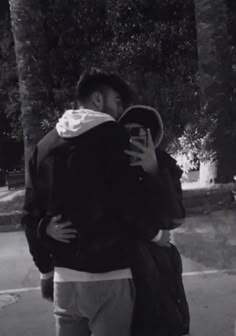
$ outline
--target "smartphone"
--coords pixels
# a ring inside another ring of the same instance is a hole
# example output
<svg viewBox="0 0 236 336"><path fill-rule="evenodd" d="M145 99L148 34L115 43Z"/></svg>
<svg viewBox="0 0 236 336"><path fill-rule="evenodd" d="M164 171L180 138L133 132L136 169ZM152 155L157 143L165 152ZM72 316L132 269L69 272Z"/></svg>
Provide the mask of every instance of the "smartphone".
<svg viewBox="0 0 236 336"><path fill-rule="evenodd" d="M131 139L142 144L146 147L148 146L148 130L145 128L140 126L136 126L129 129L128 130L128 131L130 138ZM137 151L138 153L139 149L136 146L131 143L130 144L129 149L133 151ZM131 156L130 158L131 162L134 162L138 160L139 159Z"/></svg>

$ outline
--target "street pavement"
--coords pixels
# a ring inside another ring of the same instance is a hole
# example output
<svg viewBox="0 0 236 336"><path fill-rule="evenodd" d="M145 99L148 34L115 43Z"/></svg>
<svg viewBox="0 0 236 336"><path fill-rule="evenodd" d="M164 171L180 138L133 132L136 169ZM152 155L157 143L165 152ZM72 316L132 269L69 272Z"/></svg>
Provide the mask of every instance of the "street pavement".
<svg viewBox="0 0 236 336"><path fill-rule="evenodd" d="M188 217L184 225L173 233L172 239L181 252L184 266L184 282L190 307L191 317L191 330L192 336L234 336L234 322L236 317L236 209L227 209L200 216ZM39 274L32 261L23 232L8 232L0 233L0 336L54 336L53 305L40 297L39 284Z"/></svg>
<svg viewBox="0 0 236 336"><path fill-rule="evenodd" d="M25 194L24 193L24 189L22 188L15 189L11 190L7 189L9 188L5 186L6 187L0 187L0 201L7 201L11 200L17 196Z"/></svg>

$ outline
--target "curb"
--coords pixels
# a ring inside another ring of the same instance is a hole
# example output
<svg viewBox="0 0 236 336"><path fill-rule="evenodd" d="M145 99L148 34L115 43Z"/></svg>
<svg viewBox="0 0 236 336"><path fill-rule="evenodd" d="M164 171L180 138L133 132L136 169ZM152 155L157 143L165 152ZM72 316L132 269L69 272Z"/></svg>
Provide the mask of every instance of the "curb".
<svg viewBox="0 0 236 336"><path fill-rule="evenodd" d="M188 191L184 191L183 194L183 198L185 207L188 208L196 207L197 204L198 208L200 206L206 206L216 204L220 202L233 202L233 196L231 191L229 190L223 190L219 191L207 191L190 195Z"/></svg>
<svg viewBox="0 0 236 336"><path fill-rule="evenodd" d="M0 233L2 232L6 232L21 231L22 229L21 224L20 224L23 211L13 211L9 213L1 213L0 216Z"/></svg>
<svg viewBox="0 0 236 336"><path fill-rule="evenodd" d="M206 214L214 211L232 208L234 207L236 203L233 198L232 192L228 190L224 190L224 191L203 192L200 194L194 194L190 196L189 197L187 192L185 192L183 197L183 201L186 211L187 216Z"/></svg>
<svg viewBox="0 0 236 336"><path fill-rule="evenodd" d="M17 303L18 302L20 297L18 296L20 295L12 294L0 294L0 310L5 308L6 306Z"/></svg>
<svg viewBox="0 0 236 336"><path fill-rule="evenodd" d="M20 224L16 224L18 225L0 225L0 233L4 233L13 232L23 231L23 229Z"/></svg>

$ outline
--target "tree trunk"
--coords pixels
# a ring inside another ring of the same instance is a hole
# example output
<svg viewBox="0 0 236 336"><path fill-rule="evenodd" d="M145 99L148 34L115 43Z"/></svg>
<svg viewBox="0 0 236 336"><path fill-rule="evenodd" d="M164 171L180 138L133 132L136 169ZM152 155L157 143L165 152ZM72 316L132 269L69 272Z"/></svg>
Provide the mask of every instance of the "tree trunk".
<svg viewBox="0 0 236 336"><path fill-rule="evenodd" d="M48 85L49 83L46 59L45 40L43 22L43 17L40 6L40 1L28 0L9 0L10 6L12 29L14 38L16 58L18 73L21 104L21 119L24 137L25 159L25 167L26 187L28 184L28 161L32 151L37 143L42 138L43 133L40 127L41 117L48 107Z"/></svg>
<svg viewBox="0 0 236 336"><path fill-rule="evenodd" d="M206 185L210 184L232 182L232 178L236 171L236 164L235 141L232 135L232 125L235 118L232 105L232 65L227 22L227 8L224 0L195 0L195 12L197 32L198 52L200 81L201 99L201 103L206 135L204 145L205 155L200 164L200 181L202 185Z"/></svg>

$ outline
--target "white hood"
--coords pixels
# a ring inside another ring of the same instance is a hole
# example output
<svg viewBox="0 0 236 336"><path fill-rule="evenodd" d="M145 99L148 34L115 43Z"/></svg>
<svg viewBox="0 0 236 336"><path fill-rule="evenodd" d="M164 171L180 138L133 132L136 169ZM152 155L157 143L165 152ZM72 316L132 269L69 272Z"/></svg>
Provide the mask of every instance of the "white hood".
<svg viewBox="0 0 236 336"><path fill-rule="evenodd" d="M56 125L56 129L60 137L67 138L76 137L97 126L108 121L115 121L113 117L104 113L96 112L92 110L86 109L82 109L75 110L67 110L59 120Z"/></svg>

